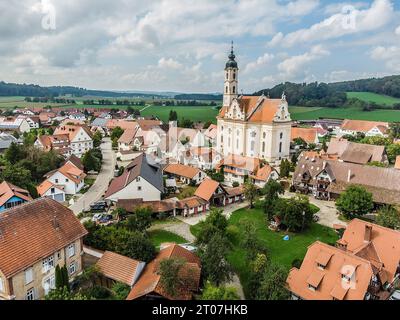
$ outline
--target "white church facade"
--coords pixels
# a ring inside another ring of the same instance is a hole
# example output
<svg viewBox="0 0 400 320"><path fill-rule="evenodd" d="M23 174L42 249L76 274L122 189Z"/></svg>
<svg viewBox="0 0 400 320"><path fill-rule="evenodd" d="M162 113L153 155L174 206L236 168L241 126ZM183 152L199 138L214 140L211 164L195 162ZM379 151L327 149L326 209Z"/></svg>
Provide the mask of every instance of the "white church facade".
<svg viewBox="0 0 400 320"><path fill-rule="evenodd" d="M265 96L248 96L238 95L238 76L239 68L232 48L225 70L225 83L224 90L223 105L217 118L217 151L225 157L230 154L247 157L264 159L270 163L279 162L282 158L289 158L291 129L292 121L288 109L288 105L284 93L281 99L271 99Z"/></svg>

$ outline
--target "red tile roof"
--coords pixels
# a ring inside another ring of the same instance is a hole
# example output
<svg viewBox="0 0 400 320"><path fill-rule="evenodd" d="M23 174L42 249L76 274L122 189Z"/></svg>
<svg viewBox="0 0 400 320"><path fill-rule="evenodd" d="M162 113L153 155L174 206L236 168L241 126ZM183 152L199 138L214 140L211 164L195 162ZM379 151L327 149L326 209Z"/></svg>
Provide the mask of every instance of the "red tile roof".
<svg viewBox="0 0 400 320"><path fill-rule="evenodd" d="M3 206L8 200L14 196L16 196L26 201L30 201L33 199L32 198L27 190L23 189L5 181L3 181L0 185L0 206Z"/></svg>
<svg viewBox="0 0 400 320"><path fill-rule="evenodd" d="M205 179L199 186L196 191L194 195L199 197L207 201L209 201L213 195L220 185L220 183L211 179Z"/></svg>

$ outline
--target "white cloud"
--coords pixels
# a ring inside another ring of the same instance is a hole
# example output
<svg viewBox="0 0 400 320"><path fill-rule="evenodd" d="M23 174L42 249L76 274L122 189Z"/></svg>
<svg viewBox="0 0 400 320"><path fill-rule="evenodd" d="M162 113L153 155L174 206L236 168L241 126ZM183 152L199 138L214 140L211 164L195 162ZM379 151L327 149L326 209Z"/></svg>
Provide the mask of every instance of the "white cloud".
<svg viewBox="0 0 400 320"><path fill-rule="evenodd" d="M163 68L173 69L178 70L182 68L183 66L182 64L175 60L171 58L167 59L163 57L158 62L158 67Z"/></svg>
<svg viewBox="0 0 400 320"><path fill-rule="evenodd" d="M395 33L395 34L400 36L400 26L396 28Z"/></svg>
<svg viewBox="0 0 400 320"><path fill-rule="evenodd" d="M387 47L379 46L377 47L376 47L371 51L370 56L372 59L380 61L384 61L387 69L391 72L399 72L400 70L400 47L398 46L393 46Z"/></svg>
<svg viewBox="0 0 400 320"><path fill-rule="evenodd" d="M318 45L311 48L311 50L301 55L293 56L281 62L278 66L278 70L285 74L288 77L295 77L300 73L298 72L304 71L304 67L311 62L319 59L330 54L330 52L322 47L323 46Z"/></svg>
<svg viewBox="0 0 400 320"><path fill-rule="evenodd" d="M280 42L283 46L290 47L295 45L338 38L342 36L368 31L376 30L388 24L392 19L394 15L393 5L390 0L374 0L370 8L363 10L354 10L350 15L347 13L337 13L322 21L313 25L308 29L301 29L288 34L281 39Z"/></svg>
<svg viewBox="0 0 400 320"><path fill-rule="evenodd" d="M339 13L343 13L343 9L347 7L353 7L357 9L365 8L369 6L368 2L363 2L359 1L359 2L348 1L346 2L336 3L327 5L324 9L324 13L328 15L331 15Z"/></svg>
<svg viewBox="0 0 400 320"><path fill-rule="evenodd" d="M250 73L259 69L266 65L274 59L274 55L272 54L266 53L262 56L258 57L256 61L251 62L247 64L243 70L244 75L245 74Z"/></svg>

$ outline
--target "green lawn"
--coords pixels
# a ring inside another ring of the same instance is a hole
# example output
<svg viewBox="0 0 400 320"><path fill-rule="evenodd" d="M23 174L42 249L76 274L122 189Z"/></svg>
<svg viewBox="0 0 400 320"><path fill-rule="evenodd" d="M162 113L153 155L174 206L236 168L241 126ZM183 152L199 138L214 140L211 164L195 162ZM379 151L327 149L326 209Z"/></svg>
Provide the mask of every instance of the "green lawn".
<svg viewBox="0 0 400 320"><path fill-rule="evenodd" d="M174 233L164 230L154 230L149 232L149 235L152 242L158 249L162 243L166 243L173 242L178 244L187 243L188 241L184 238Z"/></svg>
<svg viewBox="0 0 400 320"><path fill-rule="evenodd" d="M243 229L243 221L246 219L254 222L257 228L257 234L260 241L265 247L268 253L268 257L274 262L284 266L288 271L294 259L303 259L309 245L318 240L327 243L333 244L339 238L333 229L313 223L308 230L297 234L282 232L275 232L268 229L265 219L265 214L259 209L242 209L233 213L229 220L229 225L233 225L239 228L240 233ZM228 260L238 275L244 288L245 294L248 293L247 288L250 273L251 273L249 264L246 258L246 254L245 250L241 248L240 241L241 237L239 232L238 240L233 243L233 248L228 257ZM191 226L191 231L194 235L198 234L199 226ZM284 242L283 237L288 234L291 240Z"/></svg>
<svg viewBox="0 0 400 320"><path fill-rule="evenodd" d="M383 104L392 106L393 105L397 103L400 103L400 99L384 95L377 94L368 92L348 92L347 94L348 98L356 98L363 101L370 102L374 102L378 104L383 105Z"/></svg>
<svg viewBox="0 0 400 320"><path fill-rule="evenodd" d="M367 112L360 109L354 108L325 108L303 107L295 106L289 108L291 115L293 120L312 120L322 118L350 119L359 120L371 120L375 121L396 122L400 121L400 110L390 110L384 109Z"/></svg>

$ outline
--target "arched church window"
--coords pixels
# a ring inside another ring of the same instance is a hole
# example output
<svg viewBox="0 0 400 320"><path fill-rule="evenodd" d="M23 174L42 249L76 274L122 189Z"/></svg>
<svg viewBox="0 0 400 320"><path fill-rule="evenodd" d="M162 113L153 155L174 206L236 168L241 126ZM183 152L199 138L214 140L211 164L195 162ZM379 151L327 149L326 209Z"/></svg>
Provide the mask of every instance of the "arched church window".
<svg viewBox="0 0 400 320"><path fill-rule="evenodd" d="M223 135L221 135L221 143L223 143Z"/></svg>
<svg viewBox="0 0 400 320"><path fill-rule="evenodd" d="M233 86L233 94L237 93L236 92L236 88L237 87Z"/></svg>
<svg viewBox="0 0 400 320"><path fill-rule="evenodd" d="M233 75L233 79L236 80L236 73L234 71Z"/></svg>
<svg viewBox="0 0 400 320"><path fill-rule="evenodd" d="M251 152L254 152L255 146L255 141L251 141Z"/></svg>
<svg viewBox="0 0 400 320"><path fill-rule="evenodd" d="M282 142L280 142L279 147L279 153L283 152L282 151Z"/></svg>
<svg viewBox="0 0 400 320"><path fill-rule="evenodd" d="M262 144L262 152L265 152L265 147L266 145L264 141Z"/></svg>
<svg viewBox="0 0 400 320"><path fill-rule="evenodd" d="M252 131L250 134L251 137L253 138L257 137L255 136L257 135L255 131Z"/></svg>

